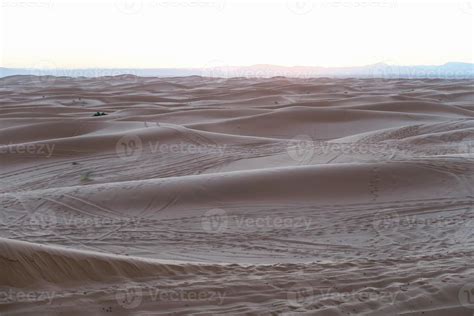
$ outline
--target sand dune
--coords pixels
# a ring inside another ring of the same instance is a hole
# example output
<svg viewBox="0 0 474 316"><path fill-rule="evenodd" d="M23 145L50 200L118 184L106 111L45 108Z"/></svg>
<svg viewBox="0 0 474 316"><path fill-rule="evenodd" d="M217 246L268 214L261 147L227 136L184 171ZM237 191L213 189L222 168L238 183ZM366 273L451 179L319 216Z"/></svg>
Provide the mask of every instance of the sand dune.
<svg viewBox="0 0 474 316"><path fill-rule="evenodd" d="M292 79L280 77L267 79L186 77L180 78L143 78L132 76L89 78L14 76L0 79L0 179L0 315L76 314L163 315L468 315L474 314L474 188L474 92L471 80ZM92 116L97 112L105 112L105 116Z"/></svg>

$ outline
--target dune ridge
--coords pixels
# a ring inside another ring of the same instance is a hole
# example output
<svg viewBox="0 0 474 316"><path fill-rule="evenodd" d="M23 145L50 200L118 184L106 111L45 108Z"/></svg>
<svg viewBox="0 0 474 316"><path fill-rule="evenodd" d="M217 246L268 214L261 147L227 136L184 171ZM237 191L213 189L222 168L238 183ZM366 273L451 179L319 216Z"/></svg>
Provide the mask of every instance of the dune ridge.
<svg viewBox="0 0 474 316"><path fill-rule="evenodd" d="M0 315L72 314L167 315L472 315L474 307L468 296L474 289L474 207L474 110L472 80L407 79L251 78L206 78L197 76L168 78L125 76L90 78L11 76L0 80Z"/></svg>

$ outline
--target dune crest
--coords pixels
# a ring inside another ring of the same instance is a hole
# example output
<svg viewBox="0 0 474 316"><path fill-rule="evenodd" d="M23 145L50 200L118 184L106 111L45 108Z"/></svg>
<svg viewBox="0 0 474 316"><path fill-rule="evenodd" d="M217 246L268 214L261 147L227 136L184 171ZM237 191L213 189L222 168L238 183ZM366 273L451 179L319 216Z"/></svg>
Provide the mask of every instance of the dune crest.
<svg viewBox="0 0 474 316"><path fill-rule="evenodd" d="M87 313L182 315L302 314L309 315L472 315L474 308L474 206L474 110L472 80L386 79L204 78L199 76L168 78L125 76L89 78L14 76L0 79L0 179L0 311L1 315Z"/></svg>

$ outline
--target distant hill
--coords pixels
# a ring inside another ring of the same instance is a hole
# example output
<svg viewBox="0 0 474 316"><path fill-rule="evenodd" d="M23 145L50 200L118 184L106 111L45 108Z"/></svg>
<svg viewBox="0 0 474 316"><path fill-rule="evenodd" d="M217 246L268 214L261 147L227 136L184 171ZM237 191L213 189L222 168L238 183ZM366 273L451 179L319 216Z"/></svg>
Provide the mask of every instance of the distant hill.
<svg viewBox="0 0 474 316"><path fill-rule="evenodd" d="M474 63L450 62L442 65L427 65L403 66L380 63L365 66L353 67L319 67L297 66L289 67L263 64L248 66L217 66L202 68L169 68L129 69L121 68L113 69L99 68L77 69L59 69L49 68L45 69L9 68L0 68L0 77L16 75L47 75L77 77L88 77L111 76L130 74L138 76L175 77L196 75L206 77L221 77L225 78L236 77L273 77L277 76L294 77L335 77L344 78L348 77L367 78L409 78L413 79L422 78L459 79L474 78Z"/></svg>

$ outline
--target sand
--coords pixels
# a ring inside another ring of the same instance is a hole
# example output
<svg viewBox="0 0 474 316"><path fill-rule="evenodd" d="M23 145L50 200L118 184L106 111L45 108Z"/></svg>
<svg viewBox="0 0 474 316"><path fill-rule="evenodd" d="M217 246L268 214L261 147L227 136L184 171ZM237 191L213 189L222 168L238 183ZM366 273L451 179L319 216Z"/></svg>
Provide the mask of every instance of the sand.
<svg viewBox="0 0 474 316"><path fill-rule="evenodd" d="M129 76L92 78L14 76L0 79L0 315L99 315L111 313L121 315L474 315L474 164L474 93L472 80L295 79L279 77L269 79L184 77L178 78L148 78Z"/></svg>

